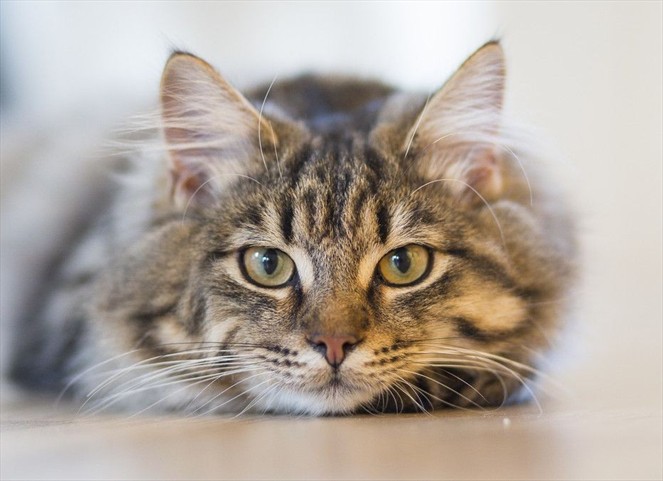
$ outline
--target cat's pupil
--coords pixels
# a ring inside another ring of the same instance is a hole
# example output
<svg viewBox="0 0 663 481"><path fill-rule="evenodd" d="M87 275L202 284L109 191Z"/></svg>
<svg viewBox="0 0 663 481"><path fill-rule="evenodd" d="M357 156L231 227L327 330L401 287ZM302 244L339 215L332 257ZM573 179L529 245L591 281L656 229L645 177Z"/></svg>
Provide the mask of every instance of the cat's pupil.
<svg viewBox="0 0 663 481"><path fill-rule="evenodd" d="M392 256L392 263L400 272L404 274L408 272L411 266L411 261L410 257L406 248L402 248L395 250Z"/></svg>
<svg viewBox="0 0 663 481"><path fill-rule="evenodd" d="M268 249L263 253L261 261L264 270L267 275L271 275L275 272L278 265L278 255L275 249Z"/></svg>

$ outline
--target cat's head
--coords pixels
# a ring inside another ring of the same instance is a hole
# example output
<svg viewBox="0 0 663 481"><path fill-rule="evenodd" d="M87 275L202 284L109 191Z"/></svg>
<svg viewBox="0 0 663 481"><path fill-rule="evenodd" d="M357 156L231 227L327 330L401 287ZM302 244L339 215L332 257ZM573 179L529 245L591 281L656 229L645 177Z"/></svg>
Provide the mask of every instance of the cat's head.
<svg viewBox="0 0 663 481"><path fill-rule="evenodd" d="M170 171L168 198L161 203L151 231L119 261L102 308L106 316L131 326L131 338L148 356L172 356L180 351L190 367L177 372L208 393L237 395L260 410L325 413L499 404L510 397L532 373L530 366L556 324L556 307L545 303L559 293L564 261L547 241L531 207L523 176L511 155L501 123L505 68L501 46L493 41L475 52L438 91L428 98L389 92L358 108L328 112L328 118L297 118L302 111L289 104L287 87L250 102L200 58L176 52L167 63L162 80L162 124ZM331 106L341 104L330 81L307 100ZM228 396L212 397L205 409L222 405Z"/></svg>

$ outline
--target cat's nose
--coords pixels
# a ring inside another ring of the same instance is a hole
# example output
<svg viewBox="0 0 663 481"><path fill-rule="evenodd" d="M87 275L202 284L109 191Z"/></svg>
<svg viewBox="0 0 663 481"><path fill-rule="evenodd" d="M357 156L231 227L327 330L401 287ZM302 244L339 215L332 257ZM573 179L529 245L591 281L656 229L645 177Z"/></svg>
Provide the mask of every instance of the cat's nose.
<svg viewBox="0 0 663 481"><path fill-rule="evenodd" d="M336 368L340 366L349 351L358 344L361 340L352 335L315 335L306 337L314 349L324 355L326 360L332 367Z"/></svg>

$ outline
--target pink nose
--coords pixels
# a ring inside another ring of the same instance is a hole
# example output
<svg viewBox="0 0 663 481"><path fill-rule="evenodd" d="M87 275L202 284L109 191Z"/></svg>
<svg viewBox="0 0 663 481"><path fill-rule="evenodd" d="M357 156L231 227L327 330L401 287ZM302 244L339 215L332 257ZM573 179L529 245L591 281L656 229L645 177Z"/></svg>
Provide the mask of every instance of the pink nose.
<svg viewBox="0 0 663 481"><path fill-rule="evenodd" d="M313 335L315 336L308 337L308 339L315 349L324 354L327 361L332 367L336 367L340 366L346 356L348 351L360 341L356 337L348 335L338 335L334 336L330 335Z"/></svg>

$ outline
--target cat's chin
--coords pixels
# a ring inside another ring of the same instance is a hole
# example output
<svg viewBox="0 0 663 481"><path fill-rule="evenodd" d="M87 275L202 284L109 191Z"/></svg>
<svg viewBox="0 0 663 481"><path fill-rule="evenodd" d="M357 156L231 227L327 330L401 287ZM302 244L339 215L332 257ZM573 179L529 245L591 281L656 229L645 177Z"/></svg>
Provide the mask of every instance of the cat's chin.
<svg viewBox="0 0 663 481"><path fill-rule="evenodd" d="M294 390L290 388L284 388L277 393L256 401L255 406L257 411L279 414L300 414L316 416L333 415L346 415L354 413L363 405L368 403L376 396L376 392L356 389L338 389L333 386L327 388L313 391Z"/></svg>

